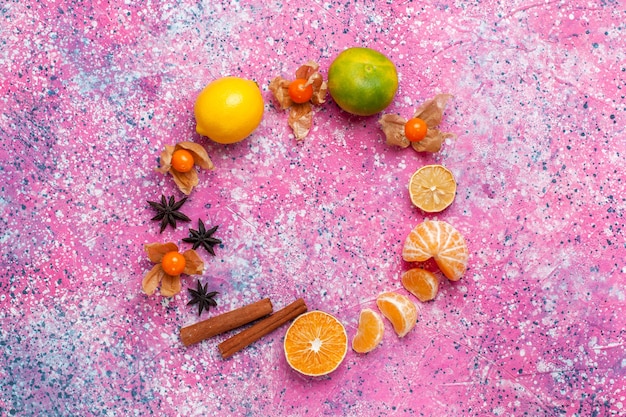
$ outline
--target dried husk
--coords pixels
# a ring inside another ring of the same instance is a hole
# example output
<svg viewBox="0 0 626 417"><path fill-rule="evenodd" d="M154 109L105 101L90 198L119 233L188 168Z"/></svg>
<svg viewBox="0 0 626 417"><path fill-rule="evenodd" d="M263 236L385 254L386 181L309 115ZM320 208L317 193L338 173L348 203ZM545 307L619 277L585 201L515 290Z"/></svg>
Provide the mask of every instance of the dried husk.
<svg viewBox="0 0 626 417"><path fill-rule="evenodd" d="M170 170L174 181L180 191L187 195L191 193L194 187L198 185L199 181L198 177L197 172L193 169L187 172L179 172L174 169Z"/></svg>
<svg viewBox="0 0 626 417"><path fill-rule="evenodd" d="M144 292L148 295L152 295L163 278L166 275L162 268L160 263L158 263L143 277L142 284L142 288Z"/></svg>
<svg viewBox="0 0 626 417"><path fill-rule="evenodd" d="M437 94L434 98L423 103L415 112L414 117L418 117L425 121L429 129L437 127L440 123L448 100L452 98L453 96L449 94Z"/></svg>
<svg viewBox="0 0 626 417"><path fill-rule="evenodd" d="M303 140L308 134L312 125L313 113L312 106L308 103L303 103L301 104L294 104L290 109L288 121L289 126L292 128L294 135L297 140Z"/></svg>
<svg viewBox="0 0 626 417"><path fill-rule="evenodd" d="M295 74L297 78L307 79L307 83L313 86L313 95L310 101L315 105L320 105L325 103L328 89L327 84L319 72L318 73L319 64L311 60L297 69Z"/></svg>
<svg viewBox="0 0 626 417"><path fill-rule="evenodd" d="M149 243L144 245L144 249L148 256L151 262L156 263L160 263L164 255L169 252L174 251L178 251L177 245L171 242L165 243L160 243Z"/></svg>
<svg viewBox="0 0 626 417"><path fill-rule="evenodd" d="M434 98L423 103L416 111L413 117L418 117L425 121L428 127L427 135L422 141L416 142L410 142L406 137L404 131L404 126L408 120L398 115L386 114L381 117L379 122L386 137L386 143L393 146L398 146L405 148L411 145L413 149L419 152L438 152L441 148L442 144L446 139L455 137L454 133L442 132L436 127L441 123L442 116L448 101L453 96L449 94L438 94Z"/></svg>
<svg viewBox="0 0 626 417"><path fill-rule="evenodd" d="M171 169L171 163L173 152L175 151L175 147L170 145L165 145L163 150L160 155L160 166L154 169L158 172L165 174Z"/></svg>
<svg viewBox="0 0 626 417"><path fill-rule="evenodd" d="M145 244L144 247L150 261L156 264L144 277L142 281L142 289L148 295L152 295L161 282L161 288L160 292L162 296L170 297L180 292L181 288L180 275L176 276L171 276L165 273L161 264L162 259L165 254L172 251L178 251L177 245L171 242L166 243L153 243ZM182 253L186 263L183 273L189 275L197 275L202 274L204 267L204 263L195 250L190 249Z"/></svg>
<svg viewBox="0 0 626 417"><path fill-rule="evenodd" d="M160 155L160 166L155 170L163 174L170 173L180 191L187 195L189 195L193 189L199 182L197 173L195 169L183 173L179 172L172 168L171 162L173 153L179 149L184 149L190 152L194 159L194 164L204 169L214 169L214 165L208 155L205 149L200 145L196 143L187 141L183 141L174 146L166 145Z"/></svg>
<svg viewBox="0 0 626 417"><path fill-rule="evenodd" d="M310 60L298 68L295 73L296 78L305 79L309 79L312 75L318 74L319 64L314 61Z"/></svg>
<svg viewBox="0 0 626 417"><path fill-rule="evenodd" d="M204 169L210 170L214 169L214 165L211 160L206 151L201 145L194 142L184 141L177 144L175 148L176 150L181 148L186 150L190 152L193 156L195 164Z"/></svg>
<svg viewBox="0 0 626 417"><path fill-rule="evenodd" d="M439 151L445 139L455 137L454 133L445 133L436 128L432 129L428 129L427 135L422 141L416 142L412 142L411 145L413 149L419 152L430 152L434 153Z"/></svg>
<svg viewBox="0 0 626 417"><path fill-rule="evenodd" d="M327 84L319 73L316 73L308 79L312 82L313 88L313 95L311 99L311 103L318 106L326 102L326 98L328 90Z"/></svg>
<svg viewBox="0 0 626 417"><path fill-rule="evenodd" d="M204 267L204 263L200 257L195 250L189 249L182 254L186 262L185 267L183 273L189 275L198 275L202 274Z"/></svg>
<svg viewBox="0 0 626 417"><path fill-rule="evenodd" d="M284 110L288 108L295 103L290 98L288 92L288 88L290 81L279 76L270 81L269 89L273 94L281 109Z"/></svg>
<svg viewBox="0 0 626 417"><path fill-rule="evenodd" d="M312 126L313 114L313 109L311 105L320 105L325 102L328 90L327 84L323 79L322 75L318 71L320 65L313 61L308 61L307 63L299 67L295 73L296 78L306 79L308 84L313 87L313 95L309 102L300 104L293 102L289 95L288 90L291 81L278 76L270 82L269 87L281 109L290 109L288 123L292 129L296 140L302 140L307 136Z"/></svg>
<svg viewBox="0 0 626 417"><path fill-rule="evenodd" d="M379 123L386 137L386 144L393 146L398 146L404 148L408 147L410 145L410 141L405 137L404 128L407 121L404 117L394 114L385 114L379 119Z"/></svg>
<svg viewBox="0 0 626 417"><path fill-rule="evenodd" d="M166 274L164 274L161 284L160 292L162 296L167 297L171 297L177 294L181 291L181 282L180 275L175 276L171 276Z"/></svg>

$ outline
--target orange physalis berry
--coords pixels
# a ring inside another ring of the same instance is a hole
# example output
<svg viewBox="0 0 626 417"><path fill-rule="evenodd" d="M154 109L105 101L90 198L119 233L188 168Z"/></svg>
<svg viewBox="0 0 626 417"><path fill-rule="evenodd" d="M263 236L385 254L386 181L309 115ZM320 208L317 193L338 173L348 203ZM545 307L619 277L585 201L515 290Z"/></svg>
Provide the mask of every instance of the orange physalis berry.
<svg viewBox="0 0 626 417"><path fill-rule="evenodd" d="M167 275L174 276L180 275L184 270L186 265L186 261L183 255L176 251L167 252L162 258L161 265L164 271Z"/></svg>
<svg viewBox="0 0 626 417"><path fill-rule="evenodd" d="M194 165L194 159L192 153L184 149L178 149L172 154L172 158L171 163L173 169L177 171L182 173L191 171Z"/></svg>
<svg viewBox="0 0 626 417"><path fill-rule="evenodd" d="M418 142L422 140L426 137L427 133L428 127L426 123L423 119L419 118L411 118L406 122L405 127L405 135L409 141L414 142Z"/></svg>
<svg viewBox="0 0 626 417"><path fill-rule="evenodd" d="M304 103L309 101L313 95L313 88L311 84L307 84L307 79L298 78L293 81L289 84L288 91L289 95L293 102L300 104Z"/></svg>

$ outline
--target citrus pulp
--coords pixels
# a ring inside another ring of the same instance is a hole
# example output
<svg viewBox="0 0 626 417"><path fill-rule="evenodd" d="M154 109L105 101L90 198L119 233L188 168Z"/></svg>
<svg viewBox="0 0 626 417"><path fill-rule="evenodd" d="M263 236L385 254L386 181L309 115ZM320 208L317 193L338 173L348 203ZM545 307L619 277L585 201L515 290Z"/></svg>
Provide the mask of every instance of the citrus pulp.
<svg viewBox="0 0 626 417"><path fill-rule="evenodd" d="M413 204L425 212L433 213L442 211L451 205L456 195L456 181L451 171L441 165L426 165L417 170L412 176L409 182L409 192L410 198Z"/></svg>
<svg viewBox="0 0 626 417"><path fill-rule="evenodd" d="M305 375L312 376L318 376L325 375L337 369L345 357L348 345L347 334L343 325L333 315L320 311L310 311L297 317L287 331L284 341L284 349L286 360L291 367Z"/></svg>
<svg viewBox="0 0 626 417"><path fill-rule="evenodd" d="M422 302L433 300L437 295L439 287L439 281L435 274L427 270L420 268L412 268L402 274L401 280L404 287L406 289L415 296Z"/></svg>
<svg viewBox="0 0 626 417"><path fill-rule="evenodd" d="M384 333L384 324L382 319L378 313L371 309L365 308L360 312L357 332L353 338L352 343L353 350L358 353L366 353L371 351L377 347L382 341Z"/></svg>
<svg viewBox="0 0 626 417"><path fill-rule="evenodd" d="M418 225L410 232L405 241L402 252L403 259L408 262L425 262L432 257L441 271L450 281L458 281L466 271L469 255L468 247L464 238L453 226L444 221L426 220Z"/></svg>
<svg viewBox="0 0 626 417"><path fill-rule="evenodd" d="M399 337L404 337L413 329L416 324L418 316L418 311L416 306L407 296L393 292L386 292L379 295L376 300L376 304L381 312L392 324L395 331Z"/></svg>

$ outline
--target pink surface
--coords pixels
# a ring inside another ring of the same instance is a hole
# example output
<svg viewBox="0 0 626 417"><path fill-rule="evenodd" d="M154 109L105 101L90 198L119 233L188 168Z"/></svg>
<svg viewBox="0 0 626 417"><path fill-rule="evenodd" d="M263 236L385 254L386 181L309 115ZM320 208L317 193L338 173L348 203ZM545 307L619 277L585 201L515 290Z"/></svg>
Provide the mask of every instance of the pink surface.
<svg viewBox="0 0 626 417"><path fill-rule="evenodd" d="M619 2L456 2L291 2L141 2L140 6L116 0L108 2L10 2L2 5L0 101L0 232L2 272L0 276L0 415L210 415L483 416L492 415L601 416L626 415L625 171L626 8ZM183 291L171 299L141 293L141 278L151 266L143 250L144 242L179 242L200 219L219 228L215 258L199 250L207 265L202 280L219 293L218 308L203 314L202 319L268 296L277 309L302 296L311 309L322 309L340 318L352 338L360 309L373 306L378 292L401 289L400 274L411 266L401 260L402 242L412 227L428 217L448 221L466 236L471 254L468 273L457 283L443 282L436 301L418 305L421 315L415 329L401 340L387 327L382 346L365 356L350 351L339 370L317 380L301 376L288 367L281 348L286 326L225 361L216 347L228 334L185 349L177 337L180 327L198 321L196 309L186 306L196 277L183 277ZM376 117L361 118L345 114L331 100L316 112L312 134L301 143L291 137L286 113L277 109L266 86L275 75L289 76L309 58L319 62L324 76L332 59L348 46L370 46L387 54L398 66L401 87L388 111L410 117L416 105L440 92L454 94L441 127L459 135L434 156L387 147ZM266 105L263 123L249 139L235 146L216 145L196 135L192 109L196 95L210 81L226 74L255 79L262 87ZM205 145L217 169L200 173L200 184L182 210L194 221L159 234L146 200L156 200L161 194L181 196L171 179L153 171L163 145L189 139ZM406 188L410 174L426 163L444 163L458 178L458 196L448 211L429 217L411 206Z"/></svg>

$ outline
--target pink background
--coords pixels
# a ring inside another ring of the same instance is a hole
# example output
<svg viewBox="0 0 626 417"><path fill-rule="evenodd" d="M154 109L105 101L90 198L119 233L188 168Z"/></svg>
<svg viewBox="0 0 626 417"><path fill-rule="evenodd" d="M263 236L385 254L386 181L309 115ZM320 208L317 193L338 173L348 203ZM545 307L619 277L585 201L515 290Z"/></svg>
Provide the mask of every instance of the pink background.
<svg viewBox="0 0 626 417"><path fill-rule="evenodd" d="M4 2L0 30L0 248L0 415L157 415L534 416L626 415L625 169L626 7L620 1L553 1L323 2L237 1L229 2L71 2ZM415 329L401 340L387 327L382 346L366 356L349 351L340 369L325 378L306 378L289 369L281 348L286 325L228 360L222 360L216 347L228 334L185 348L178 338L179 329L198 320L196 309L186 306L196 277L183 277L183 291L171 299L143 295L139 283L151 265L142 249L145 242L180 242L199 219L219 227L215 236L223 240L214 257L199 249L207 267L201 279L218 292L218 307L202 315L203 319L267 296L277 309L302 296L311 309L323 309L339 318L353 337L360 309L374 306L377 293L401 289L400 274L413 265L401 261L401 246L410 229L427 217L448 221L466 236L471 254L467 275L457 283L443 282L436 301L418 305L421 314ZM315 113L313 132L302 142L295 141L287 124L287 113L277 109L266 86L275 75L289 76L309 58L320 63L323 76L335 56L349 46L369 46L387 54L398 66L401 87L388 111L409 117L418 104L438 93L453 93L441 127L459 135L434 156L386 146L376 116L364 118L345 114L331 100ZM196 95L209 81L227 74L250 78L261 84L266 105L263 122L250 138L231 147L214 144L196 134L192 108ZM200 184L182 210L194 221L159 234L147 202L163 194L181 197L172 180L153 171L163 145L190 139L205 145L217 169L200 173ZM445 164L457 177L458 195L451 208L429 217L411 206L407 191L409 176L427 163Z"/></svg>

